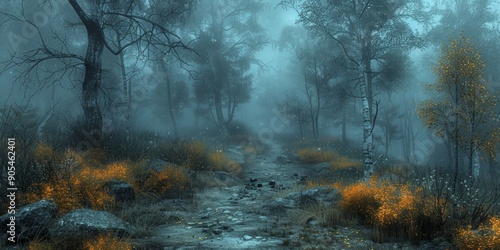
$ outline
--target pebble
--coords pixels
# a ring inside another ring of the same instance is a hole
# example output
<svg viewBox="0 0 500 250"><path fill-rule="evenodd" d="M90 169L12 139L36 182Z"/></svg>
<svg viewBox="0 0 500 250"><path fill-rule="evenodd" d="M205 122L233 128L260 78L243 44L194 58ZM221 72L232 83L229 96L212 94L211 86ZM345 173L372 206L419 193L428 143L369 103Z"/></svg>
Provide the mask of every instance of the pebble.
<svg viewBox="0 0 500 250"><path fill-rule="evenodd" d="M229 214L231 212L228 210L224 210L223 213L225 214Z"/></svg>
<svg viewBox="0 0 500 250"><path fill-rule="evenodd" d="M253 237L248 235L244 235L243 238L243 239L247 241L253 239Z"/></svg>

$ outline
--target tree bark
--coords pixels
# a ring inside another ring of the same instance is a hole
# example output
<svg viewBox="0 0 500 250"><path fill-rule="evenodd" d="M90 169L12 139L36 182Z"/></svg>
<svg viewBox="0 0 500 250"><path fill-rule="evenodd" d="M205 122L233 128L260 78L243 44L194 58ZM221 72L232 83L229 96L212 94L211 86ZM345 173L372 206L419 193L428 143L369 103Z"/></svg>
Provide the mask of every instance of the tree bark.
<svg viewBox="0 0 500 250"><path fill-rule="evenodd" d="M102 57L105 40L104 33L99 21L89 17L75 0L68 0L71 5L86 28L88 40L87 49L85 57L85 76L82 85L82 95L83 107L85 118L85 122L86 132L92 136L94 144L98 143L102 137L102 115L99 107L98 100L99 90L101 86L102 70Z"/></svg>
<svg viewBox="0 0 500 250"><path fill-rule="evenodd" d="M178 130L176 122L175 113L174 115L172 100L171 85L171 81L169 77L167 75L166 79L167 87L167 98L168 104L169 114L171 121L172 126L174 133L174 137L177 138L179 137Z"/></svg>

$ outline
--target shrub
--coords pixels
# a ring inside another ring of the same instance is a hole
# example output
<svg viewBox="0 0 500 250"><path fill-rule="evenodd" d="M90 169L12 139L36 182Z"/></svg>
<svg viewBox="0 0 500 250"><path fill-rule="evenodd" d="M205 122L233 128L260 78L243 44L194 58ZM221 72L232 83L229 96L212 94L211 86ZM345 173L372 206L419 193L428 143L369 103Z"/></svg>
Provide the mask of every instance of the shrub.
<svg viewBox="0 0 500 250"><path fill-rule="evenodd" d="M455 242L460 249L476 249L481 250L492 249L500 249L500 219L496 216L490 218L488 222L481 225L479 227L477 230L472 230L470 225L466 228L459 229L455 238Z"/></svg>
<svg viewBox="0 0 500 250"><path fill-rule="evenodd" d="M38 183L33 186L30 191L23 195L23 200L28 203L31 203L44 198L53 198L58 206L60 213L65 213L76 208L89 207L96 209L104 209L111 205L115 200L104 191L103 186L108 180L117 179L127 181L134 180L130 170L131 163L125 161L112 163L104 166L96 166L88 163L86 155L72 150L68 150L61 156L55 158L65 159L57 164L59 166L53 173L50 179L45 182ZM51 148L40 144L39 151L52 152Z"/></svg>
<svg viewBox="0 0 500 250"><path fill-rule="evenodd" d="M343 187L339 187L340 191L342 195L342 199L339 203L339 206L347 212L354 215L366 223L372 223L377 210L382 204L381 203L377 196L378 189L375 177L368 182L370 183L361 182L350 185Z"/></svg>
<svg viewBox="0 0 500 250"><path fill-rule="evenodd" d="M151 192L155 193L161 197L167 198L176 197L183 194L187 189L190 183L190 180L186 173L186 170L179 167L174 166L170 166L165 168L162 172L158 173L153 170L145 181L141 189L145 192Z"/></svg>
<svg viewBox="0 0 500 250"><path fill-rule="evenodd" d="M210 164L210 170L213 171L224 171L230 173L234 175L238 175L241 171L242 170L240 165L236 162L228 159L226 155L220 151L219 150L214 153L211 154L210 159L211 163Z"/></svg>
<svg viewBox="0 0 500 250"><path fill-rule="evenodd" d="M172 142L169 142L162 146L162 155L164 159L177 165L182 166L195 171L205 171L209 169L210 163L210 157L209 152L207 148L203 142L199 141L176 141Z"/></svg>
<svg viewBox="0 0 500 250"><path fill-rule="evenodd" d="M396 184L385 181L380 181L376 178L371 178L369 182L361 182L350 185L344 187L340 187L342 198L338 205L346 212L353 214L362 220L362 222L372 225L377 233L375 240L382 241L387 236L403 237L411 240L421 237L419 229L420 221L418 221L418 203L420 199L421 189L412 189L409 184Z"/></svg>

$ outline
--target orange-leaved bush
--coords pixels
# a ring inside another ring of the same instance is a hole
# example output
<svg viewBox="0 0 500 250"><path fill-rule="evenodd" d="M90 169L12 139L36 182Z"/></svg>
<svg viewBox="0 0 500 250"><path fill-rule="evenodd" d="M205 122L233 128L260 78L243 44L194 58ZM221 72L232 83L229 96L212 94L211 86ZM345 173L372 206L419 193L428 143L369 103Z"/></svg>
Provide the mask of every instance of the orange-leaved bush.
<svg viewBox="0 0 500 250"><path fill-rule="evenodd" d="M468 249L487 250L500 249L500 218L496 217L491 217L488 222L483 224L479 226L477 230L473 230L471 227L459 229L455 238L455 242L460 249Z"/></svg>
<svg viewBox="0 0 500 250"><path fill-rule="evenodd" d="M115 200L103 190L103 186L108 180L117 179L127 181L131 181L133 178L130 172L130 163L126 162L119 162L113 163L103 166L96 166L87 162L86 156L81 153L72 150L68 150L61 154L57 169L46 182L35 184L28 192L23 195L24 202L31 203L44 198L53 198L58 206L59 212L63 214L74 209L84 207L90 207L96 209L103 209L112 204ZM40 151L51 151L51 149L40 146Z"/></svg>
<svg viewBox="0 0 500 250"><path fill-rule="evenodd" d="M421 189L412 190L409 184L394 184L387 181L379 181L373 176L368 182L360 182L345 186L339 188L342 195L342 200L338 203L342 209L359 217L365 222L376 226L382 229L387 229L395 227L403 227L407 229L413 229L416 222L416 206L420 196L418 195Z"/></svg>

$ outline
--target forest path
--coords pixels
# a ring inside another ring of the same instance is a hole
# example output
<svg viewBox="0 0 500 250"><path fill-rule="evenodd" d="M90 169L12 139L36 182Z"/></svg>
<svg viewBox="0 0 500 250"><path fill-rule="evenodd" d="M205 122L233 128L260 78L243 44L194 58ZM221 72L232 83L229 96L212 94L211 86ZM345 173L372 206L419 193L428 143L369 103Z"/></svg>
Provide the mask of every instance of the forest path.
<svg viewBox="0 0 500 250"><path fill-rule="evenodd" d="M301 164L291 159L277 142L267 142L268 150L261 155L246 155L246 165L240 175L241 183L230 187L208 188L197 193L193 201L194 205L192 211L184 212L172 212L180 219L174 224L159 226L153 233L153 237L145 240L155 244L144 249L194 249L198 250L221 249L257 249L261 250L272 249L447 249L441 247L437 247L436 242L429 242L418 247L407 242L393 243L375 243L370 240L371 229L362 226L350 227L337 226L333 227L323 227L316 223L309 224L308 214L298 208L288 194L293 193L297 194L304 190L303 176L310 174L311 166Z"/></svg>
<svg viewBox="0 0 500 250"><path fill-rule="evenodd" d="M269 204L283 193L282 189L292 189L304 172L304 168L296 164L280 164L276 162L277 155L285 155L278 143L274 142L268 142L266 152L260 155L245 155L246 165L240 175L241 183L235 186L227 187L210 188L197 192L194 202L196 203L195 211L188 215L184 214L182 221L178 224L161 226L154 232L154 240L163 245L165 249L289 249L283 247L283 235L294 227L287 217L280 215L270 215L263 212L263 207ZM257 179L251 183L250 179Z"/></svg>

